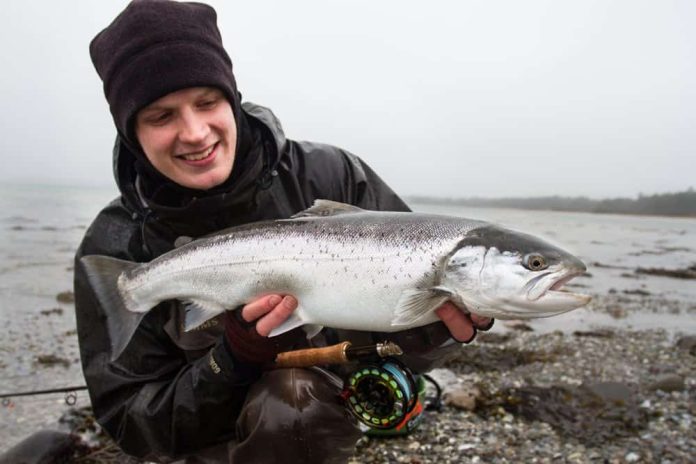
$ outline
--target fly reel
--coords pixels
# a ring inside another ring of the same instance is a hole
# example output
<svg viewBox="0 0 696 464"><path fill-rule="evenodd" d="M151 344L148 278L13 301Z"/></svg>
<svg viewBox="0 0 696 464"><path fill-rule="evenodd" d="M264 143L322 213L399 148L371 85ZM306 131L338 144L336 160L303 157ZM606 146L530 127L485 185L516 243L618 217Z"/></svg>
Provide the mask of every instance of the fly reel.
<svg viewBox="0 0 696 464"><path fill-rule="evenodd" d="M345 382L342 396L346 401L348 408L359 421L371 429L394 429L399 430L406 426L409 430L416 426L416 421L422 409L415 377L405 365L393 358L386 358L381 363L363 365L349 375Z"/></svg>
<svg viewBox="0 0 696 464"><path fill-rule="evenodd" d="M409 368L392 356L404 354L399 346L390 341L364 346L353 346L348 340L338 344L319 348L312 348L280 353L275 357L274 368L305 367L326 364L346 364L350 362L362 362L357 369L347 376L341 396L351 412L367 430L368 435L392 435L407 434L417 426L420 420L425 396L425 375L418 376L418 381ZM439 387L436 386L438 394L436 405L439 405Z"/></svg>

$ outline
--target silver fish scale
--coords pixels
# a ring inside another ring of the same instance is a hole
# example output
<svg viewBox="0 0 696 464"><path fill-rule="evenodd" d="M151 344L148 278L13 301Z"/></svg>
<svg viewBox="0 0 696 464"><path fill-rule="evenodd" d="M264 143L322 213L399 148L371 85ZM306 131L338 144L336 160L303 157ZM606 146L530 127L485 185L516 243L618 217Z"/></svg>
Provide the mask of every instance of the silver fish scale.
<svg viewBox="0 0 696 464"><path fill-rule="evenodd" d="M228 233L194 242L164 255L125 274L118 285L125 300L134 302L139 306L130 310L144 311L160 301L174 298L194 301L210 307L233 308L263 294L272 292L294 294L301 303L296 313L304 323L326 325L349 329L392 331L393 311L404 291L436 283L441 258L450 254L469 231L486 224L482 222L441 216L410 213L364 212L316 218L304 218L258 223L233 229Z"/></svg>

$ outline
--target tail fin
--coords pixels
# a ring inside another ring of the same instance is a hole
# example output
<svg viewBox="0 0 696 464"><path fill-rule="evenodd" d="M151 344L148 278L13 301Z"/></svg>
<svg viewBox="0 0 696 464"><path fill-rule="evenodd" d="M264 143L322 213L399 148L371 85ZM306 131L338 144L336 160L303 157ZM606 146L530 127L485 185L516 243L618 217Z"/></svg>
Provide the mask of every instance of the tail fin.
<svg viewBox="0 0 696 464"><path fill-rule="evenodd" d="M123 351L133 336L142 319L146 313L129 311L125 300L118 287L118 279L122 273L139 265L140 264L101 255L89 255L81 258L81 262L85 270L87 278L93 289L96 296L106 315L108 332L111 343L111 360L115 360Z"/></svg>

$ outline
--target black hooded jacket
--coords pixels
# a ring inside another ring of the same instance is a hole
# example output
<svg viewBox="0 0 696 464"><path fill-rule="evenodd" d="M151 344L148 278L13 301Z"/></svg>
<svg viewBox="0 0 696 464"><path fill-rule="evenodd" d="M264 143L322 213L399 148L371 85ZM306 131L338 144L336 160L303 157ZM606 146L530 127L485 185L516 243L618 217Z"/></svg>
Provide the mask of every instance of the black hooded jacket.
<svg viewBox="0 0 696 464"><path fill-rule="evenodd" d="M77 252L74 283L77 324L83 369L96 418L125 452L136 456L167 460L234 439L235 422L249 385L255 380L256 372L234 362L221 342L222 324L216 317L198 330L184 333L181 327L181 310L176 302L166 302L149 311L126 349L115 361L111 361L111 345L105 321L106 308L101 306L80 262L82 255L98 254L139 262L146 262L174 248L180 237L197 238L231 226L267 219L286 218L310 206L317 199L334 200L373 210L409 211L407 205L358 157L332 146L286 139L278 121L268 109L245 102L243 108L254 135L254 143L244 162L243 172L228 189L199 197L191 196L182 204L157 203L157 194L144 195L135 170L135 157L118 139L114 151L114 171L121 195L102 210L88 229ZM438 345L444 338L421 337L425 344Z"/></svg>

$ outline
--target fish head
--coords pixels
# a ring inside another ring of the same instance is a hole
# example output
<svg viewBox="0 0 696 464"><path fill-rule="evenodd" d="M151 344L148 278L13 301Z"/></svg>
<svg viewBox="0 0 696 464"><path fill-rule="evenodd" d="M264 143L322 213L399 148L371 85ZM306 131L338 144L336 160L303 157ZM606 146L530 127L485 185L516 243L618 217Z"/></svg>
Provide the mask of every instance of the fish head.
<svg viewBox="0 0 696 464"><path fill-rule="evenodd" d="M586 267L582 261L570 253L534 236L494 226L487 225L469 232L449 258L445 268L443 284L453 292L453 302L476 314L502 319L548 317L581 307L590 301L591 296L570 292L562 287L572 279L586 272Z"/></svg>

